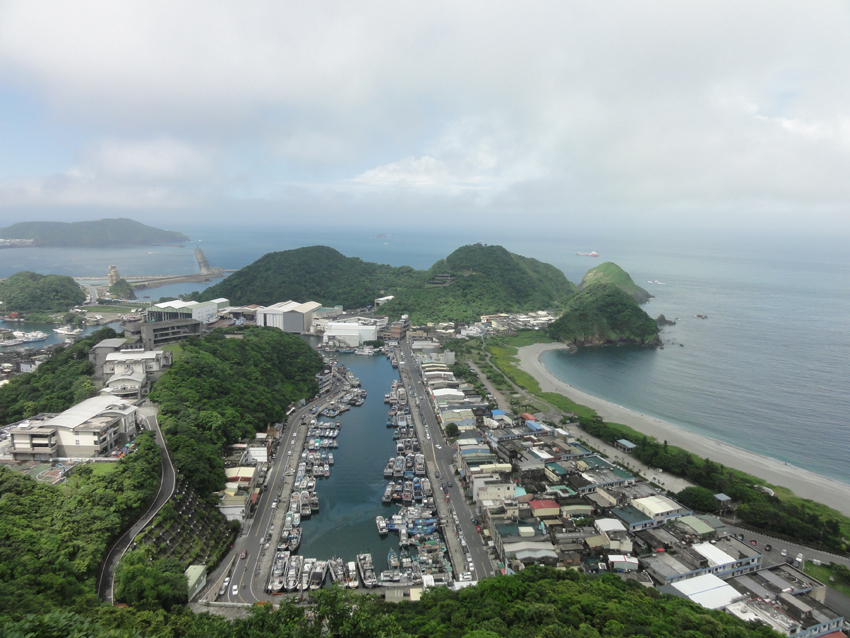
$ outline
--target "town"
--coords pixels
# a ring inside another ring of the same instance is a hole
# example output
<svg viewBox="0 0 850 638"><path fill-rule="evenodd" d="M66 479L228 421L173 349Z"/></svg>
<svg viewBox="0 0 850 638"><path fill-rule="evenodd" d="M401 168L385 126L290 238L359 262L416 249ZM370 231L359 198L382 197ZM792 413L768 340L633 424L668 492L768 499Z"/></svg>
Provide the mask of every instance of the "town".
<svg viewBox="0 0 850 638"><path fill-rule="evenodd" d="M224 298L204 302L170 301L150 304L123 318L121 337L98 342L88 353L101 392L60 414L39 414L3 427L0 456L19 471L24 467L48 483L62 481L77 465L116 461L133 452L135 438L144 430L157 431L157 406L146 399L154 382L172 366L178 343L223 327L262 326L309 337L326 362L316 377L318 396L291 407L286 420L231 447L225 462L228 486L218 494L218 519L238 522L239 531L226 555L209 569L203 560L186 567L190 601L205 608L275 601L279 595L304 601L309 593L332 582L349 588L379 589L386 600L416 600L430 587L466 588L485 578L515 573L536 564L594 574L607 573L750 620L755 617L788 636L822 636L843 626L841 599L802 569L806 558L817 565L832 560L827 554L736 527L727 496L719 492L712 512L694 512L674 500L671 480L631 459L636 443L622 438L613 447L577 432L572 413L546 410L530 413L519 399L495 388L485 378L473 383L456 375L459 363L450 345L456 340L544 327L555 318L548 312L483 316L477 324L412 326L405 316L396 322L379 315L382 298L372 308L349 312L308 301L234 307ZM394 539L385 559L352 546L350 555L315 559L300 554L309 534L306 522L333 506L321 491L346 452L348 417L366 403L388 410L380 425L396 452L383 466L362 468L364 473L383 476L386 482L380 502L386 513L364 522L380 539ZM148 518L135 534L113 548L98 589L109 600L115 564L124 548L167 536L168 531ZM390 385L365 388L352 370L363 357L380 359ZM7 375L34 369L48 357L45 353L3 365ZM177 477L171 476L160 508L176 494L192 496ZM215 535L226 540L228 526L220 524Z"/></svg>

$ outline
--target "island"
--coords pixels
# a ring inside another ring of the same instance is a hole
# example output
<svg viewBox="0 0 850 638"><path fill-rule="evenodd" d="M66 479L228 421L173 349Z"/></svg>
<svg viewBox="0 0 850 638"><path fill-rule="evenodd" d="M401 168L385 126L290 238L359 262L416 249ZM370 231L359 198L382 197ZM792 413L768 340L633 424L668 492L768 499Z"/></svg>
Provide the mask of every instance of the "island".
<svg viewBox="0 0 850 638"><path fill-rule="evenodd" d="M7 247L99 247L124 246L179 245L186 241L191 241L189 237L179 232L158 229L127 218L114 218L70 223L44 221L22 222L0 229L0 245Z"/></svg>
<svg viewBox="0 0 850 638"><path fill-rule="evenodd" d="M634 299L614 283L606 282L588 285L567 302L562 315L549 327L549 333L552 338L572 346L626 344L634 344L646 346L657 346L661 344L658 325L647 313L642 310Z"/></svg>
<svg viewBox="0 0 850 638"><path fill-rule="evenodd" d="M630 275L618 265L612 262L605 262L587 271L578 287L581 290L595 283L612 283L629 295L639 304L647 303L653 296L649 292L635 284Z"/></svg>

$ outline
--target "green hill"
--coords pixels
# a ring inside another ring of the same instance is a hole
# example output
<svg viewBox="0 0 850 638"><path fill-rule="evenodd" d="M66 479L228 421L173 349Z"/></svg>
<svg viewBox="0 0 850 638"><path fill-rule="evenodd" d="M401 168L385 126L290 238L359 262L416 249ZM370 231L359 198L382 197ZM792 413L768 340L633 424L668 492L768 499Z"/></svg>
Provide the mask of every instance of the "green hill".
<svg viewBox="0 0 850 638"><path fill-rule="evenodd" d="M601 345L619 343L633 343L641 345L660 345L659 330L655 321L639 307L636 301L613 283L596 283L585 288L568 301L564 308L564 314L552 324L549 331L551 337L560 341L576 345Z"/></svg>
<svg viewBox="0 0 850 638"><path fill-rule="evenodd" d="M594 283L613 283L639 303L644 303L654 296L644 289L636 285L629 274L617 265L612 262L604 262L586 273L578 287L581 290Z"/></svg>
<svg viewBox="0 0 850 638"><path fill-rule="evenodd" d="M269 253L215 285L192 297L203 301L225 296L235 305L252 304L269 305L287 300L316 301L326 306L342 305L347 308L365 307L370 305L386 291L418 281L422 274L409 267L395 267L368 262L355 257L346 257L336 250L326 246L313 246L279 252Z"/></svg>
<svg viewBox="0 0 850 638"><path fill-rule="evenodd" d="M191 298L202 300L225 297L235 304L255 303L265 305L291 299L300 301L315 300L326 306L342 305L347 308L369 306L377 297L394 295L395 299L382 307L381 312L395 318L408 313L414 322L437 321L476 321L482 314L535 310L558 307L576 292L576 287L555 267L537 260L513 254L500 246L471 245L460 248L425 271L377 264L346 256L329 247L317 246L267 254L255 262Z"/></svg>
<svg viewBox="0 0 850 638"><path fill-rule="evenodd" d="M558 268L543 262L511 253L501 246L487 246L476 244L461 247L429 269L425 278L419 285L398 291L393 300L382 307L382 311L391 316L407 313L415 324L433 321L478 321L482 315L504 312L532 311L559 307L576 292L576 287Z"/></svg>
<svg viewBox="0 0 850 638"><path fill-rule="evenodd" d="M158 229L130 219L118 218L79 222L22 222L0 229L0 237L7 239L32 239L35 246L103 247L107 246L176 244L185 241L189 241L189 237L179 232Z"/></svg>
<svg viewBox="0 0 850 638"><path fill-rule="evenodd" d="M78 284L71 277L56 275L44 275L27 271L22 271L15 274L0 283L0 309L4 312L55 312L66 311L76 305L83 303L86 299L86 295Z"/></svg>

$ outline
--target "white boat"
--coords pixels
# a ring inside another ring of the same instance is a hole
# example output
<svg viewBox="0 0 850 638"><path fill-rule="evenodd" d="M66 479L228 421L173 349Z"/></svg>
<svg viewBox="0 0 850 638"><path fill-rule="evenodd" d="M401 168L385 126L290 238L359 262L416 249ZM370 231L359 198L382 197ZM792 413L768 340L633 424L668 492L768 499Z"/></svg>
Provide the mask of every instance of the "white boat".
<svg viewBox="0 0 850 638"><path fill-rule="evenodd" d="M13 339L0 340L0 347L10 347L15 346L22 345L23 341L16 338L11 338Z"/></svg>
<svg viewBox="0 0 850 638"><path fill-rule="evenodd" d="M22 339L24 343L40 342L46 340L49 335L43 332L39 331L33 331L35 332L25 333Z"/></svg>
<svg viewBox="0 0 850 638"><path fill-rule="evenodd" d="M313 558L305 558L302 570L301 581L299 586L301 590L305 590L309 589L311 577L317 561Z"/></svg>
<svg viewBox="0 0 850 638"><path fill-rule="evenodd" d="M388 532L388 527L384 517L380 516L376 516L376 524L380 535L386 535Z"/></svg>
<svg viewBox="0 0 850 638"><path fill-rule="evenodd" d="M61 335L71 336L78 335L82 333L82 328L74 328L70 325L66 325L59 328L54 329L54 332Z"/></svg>
<svg viewBox="0 0 850 638"><path fill-rule="evenodd" d="M349 588L355 589L359 587L359 582L356 565L354 561L351 561L346 564L344 569L345 579L345 586Z"/></svg>

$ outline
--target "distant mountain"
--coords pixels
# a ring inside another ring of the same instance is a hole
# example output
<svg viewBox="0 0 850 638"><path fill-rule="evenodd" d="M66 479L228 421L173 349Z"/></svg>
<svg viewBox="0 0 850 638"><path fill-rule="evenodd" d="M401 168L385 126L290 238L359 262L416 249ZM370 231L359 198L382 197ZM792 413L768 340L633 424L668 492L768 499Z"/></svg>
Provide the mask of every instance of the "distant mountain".
<svg viewBox="0 0 850 638"><path fill-rule="evenodd" d="M626 343L655 346L661 343L658 335L659 329L656 323L638 304L635 300L615 284L608 282L589 285L579 292L566 303L562 316L552 323L549 330L550 336L555 339L573 345L602 345Z"/></svg>
<svg viewBox="0 0 850 638"><path fill-rule="evenodd" d="M174 244L191 240L185 235L175 231L169 231L151 227L130 219L119 218L80 222L22 222L0 229L0 239L33 239L33 246L94 247L134 245L151 245Z"/></svg>
<svg viewBox="0 0 850 638"><path fill-rule="evenodd" d="M581 290L594 283L612 283L632 297L637 303L644 303L654 296L635 284L630 275L617 265L612 262L605 262L591 269L586 273L578 287Z"/></svg>
<svg viewBox="0 0 850 638"><path fill-rule="evenodd" d="M408 313L414 323L430 321L476 321L484 314L557 308L576 292L576 287L555 267L537 260L512 254L500 246L473 245L460 248L427 271L418 271L406 266L398 267L377 264L346 256L329 247L317 246L267 254L260 259L193 297L201 301L225 296L235 304L255 303L266 305L290 299L300 301L315 300L327 306L342 305L347 308L369 306L378 297L394 295L395 299L381 307L381 312L395 318Z"/></svg>

